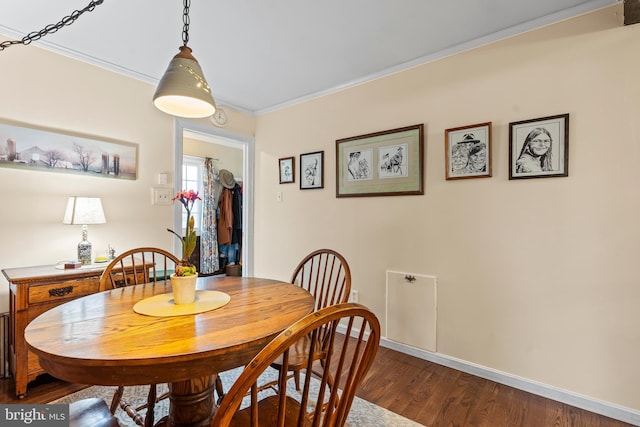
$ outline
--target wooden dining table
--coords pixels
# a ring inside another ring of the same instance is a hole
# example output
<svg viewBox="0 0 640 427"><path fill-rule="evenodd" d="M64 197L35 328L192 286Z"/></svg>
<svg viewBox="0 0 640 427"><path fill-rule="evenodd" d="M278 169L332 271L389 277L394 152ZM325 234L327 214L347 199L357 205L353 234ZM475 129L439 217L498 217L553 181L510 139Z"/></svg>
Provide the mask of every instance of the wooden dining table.
<svg viewBox="0 0 640 427"><path fill-rule="evenodd" d="M149 283L121 288L88 295L53 308L34 319L25 329L25 339L30 350L36 354L43 369L56 378L74 383L112 386L169 383L169 415L158 422L158 426L207 426L215 410L214 387L216 373L246 365L275 335L314 310L314 299L307 291L293 284L264 278L211 276L198 278L197 289L221 291L231 296L229 302L222 307L196 314L161 317L138 314L133 310L136 303L156 295L170 293L172 288L168 282Z"/></svg>

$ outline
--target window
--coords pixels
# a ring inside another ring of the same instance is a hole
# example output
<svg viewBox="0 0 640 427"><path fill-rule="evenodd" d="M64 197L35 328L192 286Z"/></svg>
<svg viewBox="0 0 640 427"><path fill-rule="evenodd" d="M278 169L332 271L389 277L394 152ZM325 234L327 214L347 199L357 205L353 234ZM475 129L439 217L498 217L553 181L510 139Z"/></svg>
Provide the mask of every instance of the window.
<svg viewBox="0 0 640 427"><path fill-rule="evenodd" d="M202 176L203 164L203 160L197 157L185 156L183 158L182 175L182 189L187 190L193 190L199 193L202 198L203 191ZM198 235L201 227L202 215L202 201L199 200L194 203L191 214L195 219L195 229ZM182 208L182 224L186 224L186 211Z"/></svg>

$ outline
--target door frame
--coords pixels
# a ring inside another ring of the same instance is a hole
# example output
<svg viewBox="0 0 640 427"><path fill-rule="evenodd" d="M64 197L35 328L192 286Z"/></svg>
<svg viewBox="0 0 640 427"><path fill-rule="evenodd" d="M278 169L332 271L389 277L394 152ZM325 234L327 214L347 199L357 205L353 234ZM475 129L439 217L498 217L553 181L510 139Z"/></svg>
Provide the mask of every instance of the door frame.
<svg viewBox="0 0 640 427"><path fill-rule="evenodd" d="M254 215L254 152L255 146L253 137L240 134L194 121L175 117L174 124L174 188L181 189L182 181L183 137L185 132L202 135L206 139L214 139L221 140L228 144L236 145L243 150L243 211L242 254L241 259L243 276L253 276L253 256L254 242L253 237ZM173 225L176 230L181 229L182 205L175 203ZM180 245L174 238L174 251L180 251Z"/></svg>

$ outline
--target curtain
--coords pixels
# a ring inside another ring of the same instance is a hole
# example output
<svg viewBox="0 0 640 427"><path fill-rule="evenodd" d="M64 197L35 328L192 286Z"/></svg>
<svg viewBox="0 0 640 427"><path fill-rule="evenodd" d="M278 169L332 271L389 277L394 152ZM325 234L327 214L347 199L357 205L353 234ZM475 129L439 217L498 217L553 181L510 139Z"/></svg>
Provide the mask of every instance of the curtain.
<svg viewBox="0 0 640 427"><path fill-rule="evenodd" d="M203 184L204 192L202 199L203 212L200 245L200 269L202 274L211 274L219 269L219 260L217 230L217 220L216 216L217 212L218 198L217 190L220 186L218 176L218 171L211 158L206 158L204 162L203 175Z"/></svg>

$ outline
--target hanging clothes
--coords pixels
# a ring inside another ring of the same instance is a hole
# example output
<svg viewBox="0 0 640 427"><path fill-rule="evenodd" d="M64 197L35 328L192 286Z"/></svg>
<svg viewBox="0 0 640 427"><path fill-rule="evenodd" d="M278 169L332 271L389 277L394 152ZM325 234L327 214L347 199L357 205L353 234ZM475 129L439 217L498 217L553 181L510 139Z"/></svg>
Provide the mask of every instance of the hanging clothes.
<svg viewBox="0 0 640 427"><path fill-rule="evenodd" d="M233 196L231 190L224 188L221 194L219 206L218 229L218 245L228 245L232 243L233 214L232 203Z"/></svg>
<svg viewBox="0 0 640 427"><path fill-rule="evenodd" d="M241 211L242 199L241 187L236 181L233 175L230 171L224 169L220 171L220 181L223 187L219 208L218 223L220 263L220 269L225 268L223 266L236 264L240 262L240 247L242 240L242 209Z"/></svg>
<svg viewBox="0 0 640 427"><path fill-rule="evenodd" d="M242 243L242 199L243 201L242 192L242 188L237 182L232 191L232 203L233 221L233 225L231 243L241 245ZM239 263L239 258L234 261Z"/></svg>

